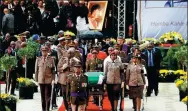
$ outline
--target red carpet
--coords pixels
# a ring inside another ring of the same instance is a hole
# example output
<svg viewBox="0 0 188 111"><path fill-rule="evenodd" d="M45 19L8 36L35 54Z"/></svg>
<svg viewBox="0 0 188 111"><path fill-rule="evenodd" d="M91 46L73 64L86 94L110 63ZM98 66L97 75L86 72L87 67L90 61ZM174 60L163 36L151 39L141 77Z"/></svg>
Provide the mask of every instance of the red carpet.
<svg viewBox="0 0 188 111"><path fill-rule="evenodd" d="M103 110L101 111L110 111L111 109L110 100L109 102L108 98L106 94L103 101ZM89 102L87 109L87 111L99 111L99 107L94 104L91 102ZM65 109L64 104L62 104L58 111L65 111ZM122 101L122 109L124 106L123 104L124 104Z"/></svg>
<svg viewBox="0 0 188 111"><path fill-rule="evenodd" d="M0 84L5 84L5 82L4 81L0 81Z"/></svg>

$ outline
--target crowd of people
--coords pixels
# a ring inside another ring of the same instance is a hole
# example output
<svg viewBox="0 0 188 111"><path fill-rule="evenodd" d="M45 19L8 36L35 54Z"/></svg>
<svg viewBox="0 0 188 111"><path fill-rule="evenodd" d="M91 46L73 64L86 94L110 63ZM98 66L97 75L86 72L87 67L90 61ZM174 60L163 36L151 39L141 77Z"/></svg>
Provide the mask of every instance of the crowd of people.
<svg viewBox="0 0 188 111"><path fill-rule="evenodd" d="M89 23L88 20L88 15L89 11L85 4L85 1L83 0L79 2L79 0L69 0L69 2L65 3L64 4L64 0L60 0L57 4L56 0L49 1L39 0L34 0L30 1L24 0L18 1L20 0L12 0L14 1L9 0L5 0L0 2L0 30L5 37L6 33L10 33L12 35L19 34L25 31L29 31L32 34L37 34L47 36L51 36L55 34L60 30L70 30L75 33L77 33L77 28L79 31L80 19L84 19L84 22L80 25L84 25L87 27L83 30L89 29L87 24Z"/></svg>
<svg viewBox="0 0 188 111"><path fill-rule="evenodd" d="M140 111L141 107L141 100L143 96L143 90L148 80L148 86L146 95L150 97L154 89L156 97L158 94L158 75L160 67L160 62L162 58L160 50L155 47L153 43L149 43L146 49L140 50L139 45L133 45L131 42L126 44L124 37L118 37L116 45L112 43L111 39L102 39L97 41L91 40L84 40L71 36L72 35L65 30L69 30L76 34L80 31L78 26L76 29L77 23L77 18L86 18L84 23L88 24L87 16L88 14L88 10L84 3L79 4L78 2L70 2L65 5L60 0L59 5L53 1L49 1L44 4L43 0L29 2L14 0L12 4L9 0L2 2L0 9L2 24L1 23L2 38L0 42L1 43L0 47L1 55L7 54L11 56L16 56L18 61L17 66L10 71L11 93L14 95L18 77L24 77L26 67L27 65L27 78L33 79L38 83L40 88L42 109L44 111L49 111L50 105L55 108L58 107L56 103L56 96L63 96L63 100L66 110L72 109L72 111L85 111L88 101L88 77L83 73L88 72L104 72L104 78L103 83L106 88L111 105L113 111L117 111L118 100L121 97L122 89L126 89L129 90L129 98L133 100L133 107L136 111ZM40 50L36 53L36 57L28 60L25 66L24 58L17 57L17 52L19 49L27 47L27 42L29 39L40 44L38 48ZM52 103L50 104L52 89L53 91ZM53 90L51 84L56 84ZM57 38L52 37L57 33ZM14 34L20 34L16 38ZM94 98L94 104L98 102ZM58 20L60 21L58 23L54 22ZM35 77L32 77L34 73ZM145 77L149 78L145 79Z"/></svg>

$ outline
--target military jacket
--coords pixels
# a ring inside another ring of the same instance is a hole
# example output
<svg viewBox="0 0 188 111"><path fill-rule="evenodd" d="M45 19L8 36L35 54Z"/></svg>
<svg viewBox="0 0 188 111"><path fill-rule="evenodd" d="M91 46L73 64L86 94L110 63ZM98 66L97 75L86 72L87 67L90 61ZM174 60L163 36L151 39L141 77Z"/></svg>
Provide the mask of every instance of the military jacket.
<svg viewBox="0 0 188 111"><path fill-rule="evenodd" d="M90 59L86 61L86 71L89 72L102 71L103 69L103 61L101 59L95 58L97 59Z"/></svg>
<svg viewBox="0 0 188 111"><path fill-rule="evenodd" d="M69 59L68 57L64 57L60 59L57 66L57 69L59 73L58 80L59 83L62 84L66 85L67 75L68 74L75 72L74 71L74 67L73 67L76 63L76 62L75 58L73 58ZM63 65L66 64L67 64L68 68L67 66L66 72L65 69L63 69Z"/></svg>
<svg viewBox="0 0 188 111"><path fill-rule="evenodd" d="M67 83L66 91L67 101L69 101L71 104L82 105L87 103L88 95L88 77L86 75L82 74L78 77L77 75L73 74L72 74L68 76Z"/></svg>
<svg viewBox="0 0 188 111"><path fill-rule="evenodd" d="M55 65L54 58L50 56L47 56L45 59L42 55L40 58L39 56L36 60L35 65L35 75L36 81L40 84L51 84L52 80L55 80Z"/></svg>
<svg viewBox="0 0 188 111"><path fill-rule="evenodd" d="M145 78L143 73L142 72L143 69L144 71L143 66L142 64L136 64L132 62L131 64L130 62L127 68L126 75L126 84L130 86L140 86L145 84Z"/></svg>
<svg viewBox="0 0 188 111"><path fill-rule="evenodd" d="M66 57L67 55L67 50L64 48L65 47L60 44L58 44L57 47L57 52L58 58L60 61L61 57Z"/></svg>
<svg viewBox="0 0 188 111"><path fill-rule="evenodd" d="M123 83L125 76L123 73L123 69L124 69L122 62L121 62L117 60L116 59L113 63L112 59L111 61L107 61L106 65L104 66L105 68L105 73L104 71L105 75L106 83L109 84L121 84L122 81Z"/></svg>

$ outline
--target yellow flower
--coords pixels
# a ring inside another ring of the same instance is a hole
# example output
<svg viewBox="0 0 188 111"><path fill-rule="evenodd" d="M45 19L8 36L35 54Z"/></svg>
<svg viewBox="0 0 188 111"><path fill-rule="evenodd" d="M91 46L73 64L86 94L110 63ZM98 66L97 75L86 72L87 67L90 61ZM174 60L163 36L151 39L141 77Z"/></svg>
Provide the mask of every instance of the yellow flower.
<svg viewBox="0 0 188 111"><path fill-rule="evenodd" d="M179 80L175 83L177 87L178 87L185 82L183 80Z"/></svg>
<svg viewBox="0 0 188 111"><path fill-rule="evenodd" d="M162 69L164 70L160 70L159 72L160 74L164 74L168 73L168 70Z"/></svg>
<svg viewBox="0 0 188 111"><path fill-rule="evenodd" d="M185 76L180 76L180 79L188 81L186 80L188 80L187 75L183 75Z"/></svg>
<svg viewBox="0 0 188 111"><path fill-rule="evenodd" d="M25 78L21 77L16 79L18 80L17 81L20 83L24 82Z"/></svg>
<svg viewBox="0 0 188 111"><path fill-rule="evenodd" d="M0 94L0 98L4 99L10 96L9 94Z"/></svg>
<svg viewBox="0 0 188 111"><path fill-rule="evenodd" d="M187 103L188 101L188 96L187 96L181 100L182 102Z"/></svg>
<svg viewBox="0 0 188 111"><path fill-rule="evenodd" d="M174 74L178 74L185 75L188 73L183 70L178 70L174 72Z"/></svg>

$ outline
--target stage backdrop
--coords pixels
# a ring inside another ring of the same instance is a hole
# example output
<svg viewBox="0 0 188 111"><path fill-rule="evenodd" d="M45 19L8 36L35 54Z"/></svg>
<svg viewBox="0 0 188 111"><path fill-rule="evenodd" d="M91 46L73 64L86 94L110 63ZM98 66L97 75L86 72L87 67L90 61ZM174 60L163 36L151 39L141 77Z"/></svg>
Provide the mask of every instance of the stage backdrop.
<svg viewBox="0 0 188 111"><path fill-rule="evenodd" d="M90 29L99 30L101 31L103 27L104 20L106 12L106 8L107 8L108 1L90 1L88 2L89 16L88 14L89 25Z"/></svg>
<svg viewBox="0 0 188 111"><path fill-rule="evenodd" d="M175 0L157 1L150 1L145 0L141 1L138 1L137 16L138 30L138 34L139 40L141 40L145 38L149 38L153 37L157 39L163 34L167 32L174 31L181 33L183 38L186 39L187 39L187 0Z"/></svg>

